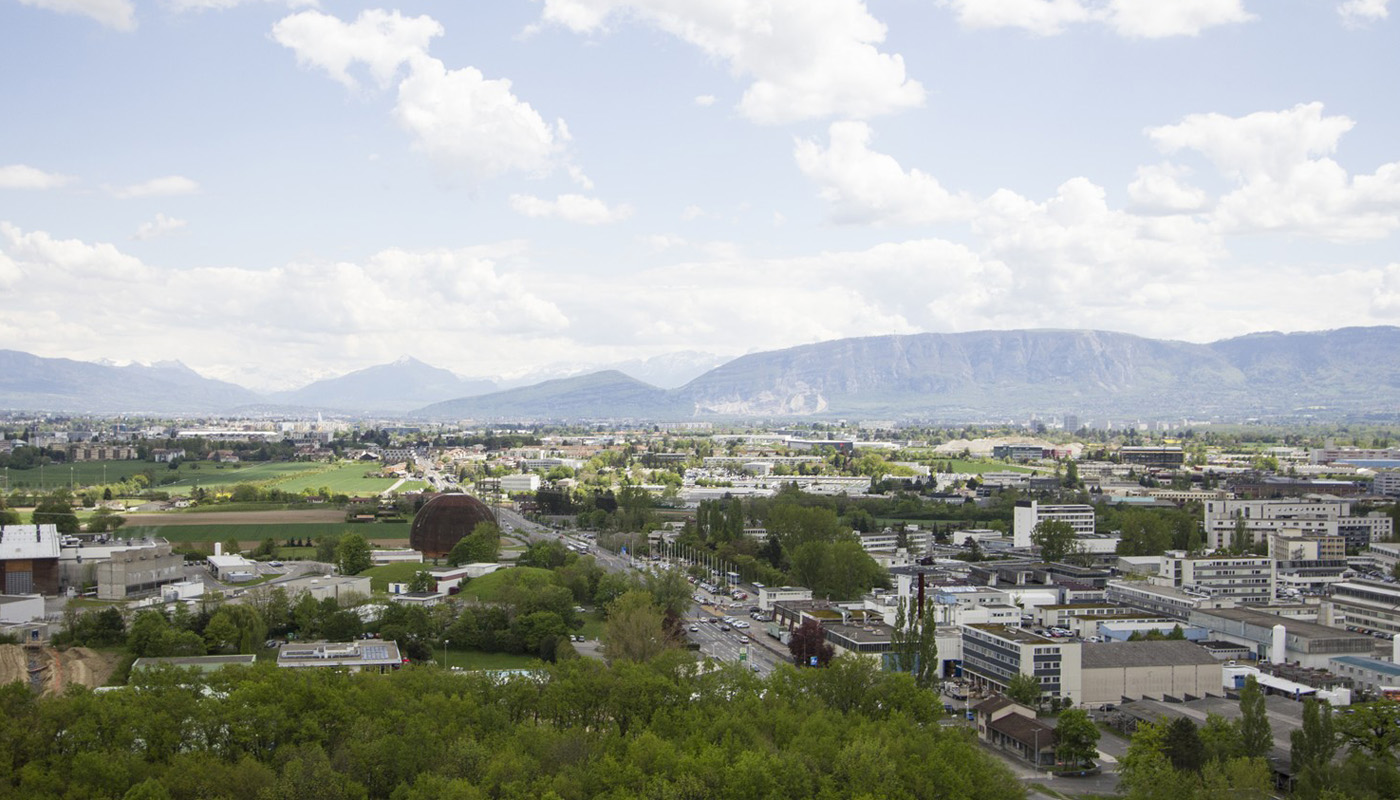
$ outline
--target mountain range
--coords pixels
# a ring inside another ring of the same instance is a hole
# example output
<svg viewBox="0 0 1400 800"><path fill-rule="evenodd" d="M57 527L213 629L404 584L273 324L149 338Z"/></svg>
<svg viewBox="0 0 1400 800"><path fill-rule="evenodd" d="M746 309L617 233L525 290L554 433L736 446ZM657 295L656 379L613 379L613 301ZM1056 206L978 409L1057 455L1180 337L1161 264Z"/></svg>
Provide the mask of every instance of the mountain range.
<svg viewBox="0 0 1400 800"><path fill-rule="evenodd" d="M118 367L0 351L0 408L91 413L236 414L252 410L374 412L428 419L524 420L664 420L746 418L849 417L957 422L1067 414L1118 419L1180 417L1236 419L1253 416L1393 416L1400 407L1400 327L1371 327L1300 333L1260 333L1204 344L1151 339L1128 334L1088 330L1020 330L850 338L746 355L719 365L678 386L663 389L618 370L607 370L498 390L499 382L471 379L408 358L311 384L295 391L261 395L230 383L206 379L179 363ZM689 354L674 363L694 371L703 354Z"/></svg>

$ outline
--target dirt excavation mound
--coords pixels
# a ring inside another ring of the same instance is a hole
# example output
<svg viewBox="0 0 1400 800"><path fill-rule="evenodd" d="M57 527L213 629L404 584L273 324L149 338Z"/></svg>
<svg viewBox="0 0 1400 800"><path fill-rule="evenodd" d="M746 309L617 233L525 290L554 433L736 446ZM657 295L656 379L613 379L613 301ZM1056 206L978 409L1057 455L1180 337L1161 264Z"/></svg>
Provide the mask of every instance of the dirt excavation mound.
<svg viewBox="0 0 1400 800"><path fill-rule="evenodd" d="M28 658L23 648L17 645L0 645L0 685L5 685L16 681L27 682L29 678L28 667Z"/></svg>
<svg viewBox="0 0 1400 800"><path fill-rule="evenodd" d="M61 695L69 686L77 684L93 688L104 685L115 670L118 662L118 656L80 647L59 651L49 646L33 653L30 666L36 666L40 668L37 674L43 695Z"/></svg>

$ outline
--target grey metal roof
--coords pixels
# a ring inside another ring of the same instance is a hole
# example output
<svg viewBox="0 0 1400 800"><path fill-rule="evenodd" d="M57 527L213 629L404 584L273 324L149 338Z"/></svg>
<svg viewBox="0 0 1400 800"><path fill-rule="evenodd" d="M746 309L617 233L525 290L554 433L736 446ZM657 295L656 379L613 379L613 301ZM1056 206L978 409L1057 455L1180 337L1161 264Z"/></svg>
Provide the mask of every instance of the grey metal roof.
<svg viewBox="0 0 1400 800"><path fill-rule="evenodd" d="M1219 665L1220 661L1203 648L1190 641L1140 641L1135 642L1101 643L1085 643L1081 650L1081 669L1168 666Z"/></svg>

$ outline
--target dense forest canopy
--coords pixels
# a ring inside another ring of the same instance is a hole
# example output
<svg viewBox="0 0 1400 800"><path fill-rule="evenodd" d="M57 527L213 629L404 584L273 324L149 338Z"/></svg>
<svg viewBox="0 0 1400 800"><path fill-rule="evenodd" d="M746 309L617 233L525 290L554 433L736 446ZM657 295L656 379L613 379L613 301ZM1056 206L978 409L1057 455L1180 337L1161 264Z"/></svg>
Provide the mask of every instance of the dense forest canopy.
<svg viewBox="0 0 1400 800"><path fill-rule="evenodd" d="M1022 798L1025 792L1006 768L977 748L968 731L939 728L937 697L902 674L881 672L862 660L836 659L827 670L783 668L765 681L735 668L700 675L682 653L674 653L648 663L569 660L532 675L511 678L413 667L387 675L260 667L227 669L203 678L174 668L135 674L129 688L98 694L76 686L59 698L36 699L19 683L0 689L0 797L60 798L392 798L399 800L454 798L748 798Z"/></svg>

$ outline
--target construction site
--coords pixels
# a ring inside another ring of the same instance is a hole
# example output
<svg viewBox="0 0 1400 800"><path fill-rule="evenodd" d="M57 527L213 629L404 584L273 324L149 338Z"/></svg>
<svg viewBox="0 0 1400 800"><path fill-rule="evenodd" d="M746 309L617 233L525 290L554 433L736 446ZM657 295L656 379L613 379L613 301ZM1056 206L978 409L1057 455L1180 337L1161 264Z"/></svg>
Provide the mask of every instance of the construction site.
<svg viewBox="0 0 1400 800"><path fill-rule="evenodd" d="M82 685L91 689L105 684L115 670L120 658L117 654L105 653L82 647L77 647L60 650L47 646L0 645L0 686L15 682L25 682L36 694L47 696L60 694L72 685Z"/></svg>

